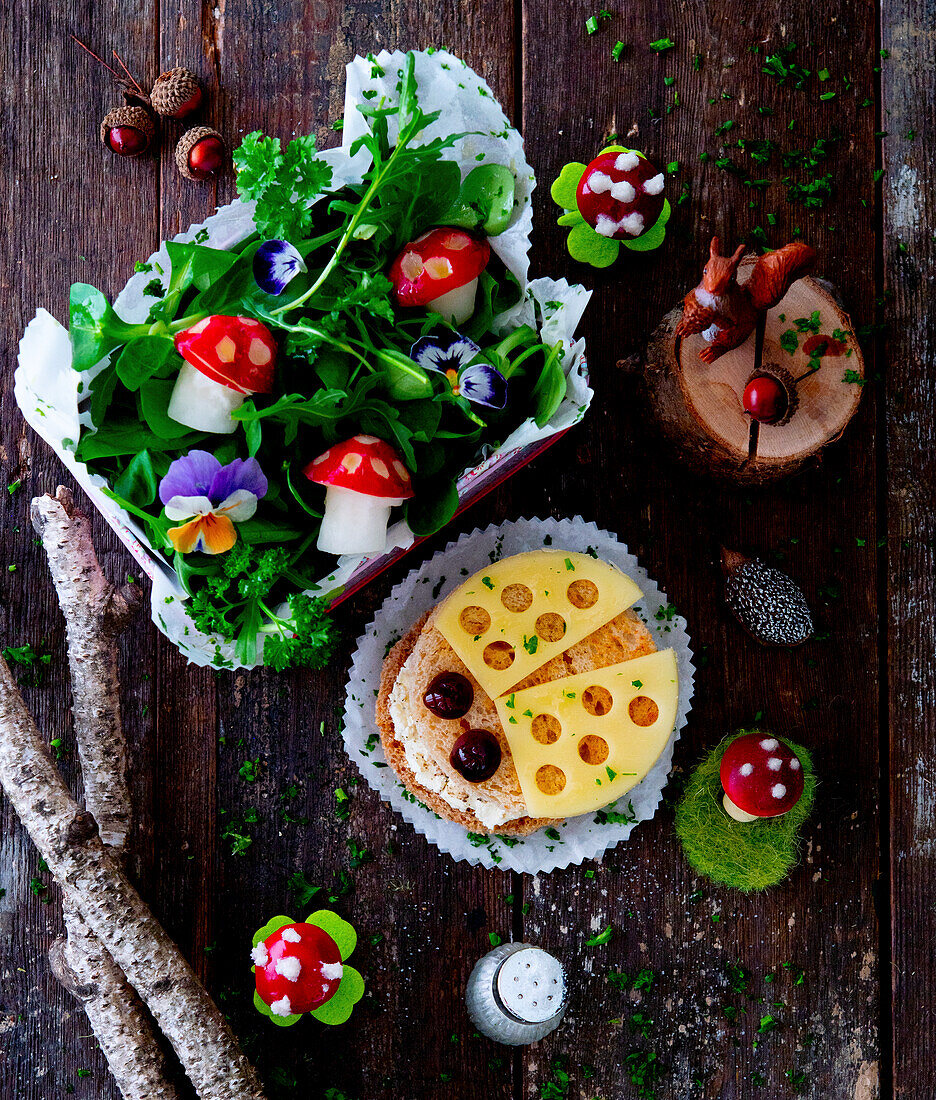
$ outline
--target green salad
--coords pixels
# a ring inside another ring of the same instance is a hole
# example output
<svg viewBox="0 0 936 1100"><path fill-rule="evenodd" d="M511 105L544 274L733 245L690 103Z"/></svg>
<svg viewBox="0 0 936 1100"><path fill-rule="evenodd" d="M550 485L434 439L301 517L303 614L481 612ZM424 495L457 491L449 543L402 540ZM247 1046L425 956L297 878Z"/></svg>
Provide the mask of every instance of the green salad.
<svg viewBox="0 0 936 1100"><path fill-rule="evenodd" d="M70 337L83 415L74 456L106 480L106 493L140 524L188 592L187 613L198 630L234 642L240 662L257 661L259 636L266 665L322 667L333 653L337 635L326 610L333 595L316 582L334 568L337 554L382 553L388 515L404 519L415 536L432 534L450 520L457 506L456 479L528 419L546 425L567 392L560 345L546 345L530 323L502 332L494 320L521 300L521 286L486 243L508 227L514 206L514 178L505 166L483 163L467 174L445 154L464 134L422 140L438 115L421 109L412 53L400 73L394 102L375 96L356 107L368 124L349 152L370 158L360 182L334 187L332 167L309 135L286 143L257 132L248 134L234 154L239 197L255 203L254 234L229 251L208 247L203 240L166 243L169 267L137 265L151 274L145 293L153 301L144 322L127 323L95 287L75 283L70 293ZM483 263L471 281L455 288L460 266Z"/></svg>

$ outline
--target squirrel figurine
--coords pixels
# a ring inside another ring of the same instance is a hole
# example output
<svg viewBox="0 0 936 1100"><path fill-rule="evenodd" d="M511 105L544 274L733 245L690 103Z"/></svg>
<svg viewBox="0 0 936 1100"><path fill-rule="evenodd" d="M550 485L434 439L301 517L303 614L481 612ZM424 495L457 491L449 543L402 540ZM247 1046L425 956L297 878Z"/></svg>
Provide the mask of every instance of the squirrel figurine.
<svg viewBox="0 0 936 1100"><path fill-rule="evenodd" d="M704 269L701 283L685 296L682 318L675 330L677 338L701 332L708 344L699 354L700 359L710 364L723 354L743 343L756 326L759 314L774 306L782 299L793 282L811 270L816 256L815 250L803 242L793 242L758 257L746 282L740 285L736 277L745 246L741 244L730 257L722 256L720 242L717 236L711 240L709 260Z"/></svg>

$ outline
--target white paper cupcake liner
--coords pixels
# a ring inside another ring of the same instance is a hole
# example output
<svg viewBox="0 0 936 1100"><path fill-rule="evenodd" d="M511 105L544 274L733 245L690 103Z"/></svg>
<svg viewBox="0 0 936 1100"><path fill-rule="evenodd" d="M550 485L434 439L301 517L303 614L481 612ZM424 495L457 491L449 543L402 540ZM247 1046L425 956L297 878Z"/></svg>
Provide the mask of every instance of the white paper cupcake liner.
<svg viewBox="0 0 936 1100"><path fill-rule="evenodd" d="M347 685L343 735L347 752L369 785L428 841L457 860L533 874L545 873L596 858L629 837L636 824L654 817L672 762L673 746L688 718L693 690L694 668L685 619L676 614L664 593L616 536L579 517L568 519L521 519L463 534L415 570L394 588L358 642ZM553 830L543 830L521 839L478 836L426 809L405 789L384 758L375 719L375 701L383 663L389 649L418 619L469 576L499 558L545 547L585 552L592 551L633 578L644 594L634 608L651 630L658 648L673 648L676 654L679 680L679 703L674 730L665 749L646 777L614 805L617 812L633 811L634 822L599 824L594 813L568 819Z"/></svg>

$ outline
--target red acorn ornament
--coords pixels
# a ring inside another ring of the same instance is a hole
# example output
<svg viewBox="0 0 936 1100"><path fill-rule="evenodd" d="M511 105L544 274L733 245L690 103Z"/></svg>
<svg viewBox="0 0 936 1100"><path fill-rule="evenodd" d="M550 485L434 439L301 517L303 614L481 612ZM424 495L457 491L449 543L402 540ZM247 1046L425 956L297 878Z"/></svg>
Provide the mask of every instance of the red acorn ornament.
<svg viewBox="0 0 936 1100"><path fill-rule="evenodd" d="M100 129L101 141L113 152L121 156L133 157L141 154L147 150L155 133L155 129L152 117L144 107L127 105L110 111L101 122Z"/></svg>
<svg viewBox="0 0 936 1100"><path fill-rule="evenodd" d="M175 67L157 77L150 94L150 100L155 111L161 116L182 119L194 112L202 105L203 91L196 75L185 67Z"/></svg>
<svg viewBox="0 0 936 1100"><path fill-rule="evenodd" d="M185 178L200 182L208 180L217 175L227 161L227 149L222 135L211 127L199 126L186 131L178 141L175 151L175 159L178 170Z"/></svg>

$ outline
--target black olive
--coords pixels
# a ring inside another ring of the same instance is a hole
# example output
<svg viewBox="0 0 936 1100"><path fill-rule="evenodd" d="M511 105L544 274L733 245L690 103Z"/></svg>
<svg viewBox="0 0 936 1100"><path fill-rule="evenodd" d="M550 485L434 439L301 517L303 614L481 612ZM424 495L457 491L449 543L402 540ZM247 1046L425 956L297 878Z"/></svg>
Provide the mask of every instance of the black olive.
<svg viewBox="0 0 936 1100"><path fill-rule="evenodd" d="M469 782L479 783L491 777L497 770L501 762L501 748L496 738L487 730L471 729L457 739L453 746L450 756L450 764Z"/></svg>
<svg viewBox="0 0 936 1100"><path fill-rule="evenodd" d="M445 719L457 719L466 714L473 702L473 689L470 682L463 676L455 672L446 672L438 675L431 681L423 696L424 705L436 716Z"/></svg>

